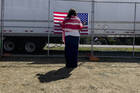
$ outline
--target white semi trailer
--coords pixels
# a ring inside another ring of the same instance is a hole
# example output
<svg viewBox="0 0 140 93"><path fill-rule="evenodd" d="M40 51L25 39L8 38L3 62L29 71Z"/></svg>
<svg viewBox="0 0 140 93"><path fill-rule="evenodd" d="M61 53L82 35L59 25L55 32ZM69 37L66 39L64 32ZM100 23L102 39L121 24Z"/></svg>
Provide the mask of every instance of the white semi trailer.
<svg viewBox="0 0 140 93"><path fill-rule="evenodd" d="M59 34L54 34L54 15L53 17L54 12L67 12L70 8L74 8L79 13L87 13L88 15L88 35L85 36L92 36L90 35L94 34L94 36L115 37L113 36L121 37L130 37L135 36L139 37L140 33L140 5L139 0L2 0L4 1L3 10L3 22L4 26L2 31L4 39L3 47L5 51L13 51L17 49L25 50L26 51L30 53L31 53L44 47L45 45L50 39L49 37L51 37L51 39L62 36ZM58 39L53 39L56 40Z"/></svg>

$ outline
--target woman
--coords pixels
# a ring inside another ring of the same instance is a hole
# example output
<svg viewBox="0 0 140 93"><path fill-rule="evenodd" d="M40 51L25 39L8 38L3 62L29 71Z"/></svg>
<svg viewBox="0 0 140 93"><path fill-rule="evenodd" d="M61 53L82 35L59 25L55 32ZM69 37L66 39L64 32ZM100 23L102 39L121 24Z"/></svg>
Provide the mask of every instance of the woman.
<svg viewBox="0 0 140 93"><path fill-rule="evenodd" d="M63 35L65 38L64 37L65 41L64 39L65 45L65 55L66 63L66 67L71 68L77 67L78 57L78 49L80 34L80 30L81 30L83 26L80 20L77 16L77 14L75 10L74 9L70 9L67 16L64 20L61 25L63 30L63 34L65 35Z"/></svg>

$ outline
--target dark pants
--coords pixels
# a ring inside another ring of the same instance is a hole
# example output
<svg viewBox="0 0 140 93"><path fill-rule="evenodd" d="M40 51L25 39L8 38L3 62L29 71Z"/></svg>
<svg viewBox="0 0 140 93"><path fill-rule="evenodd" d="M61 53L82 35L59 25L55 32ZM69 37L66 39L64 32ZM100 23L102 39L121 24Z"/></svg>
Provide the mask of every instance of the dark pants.
<svg viewBox="0 0 140 93"><path fill-rule="evenodd" d="M66 63L66 67L77 67L78 59L78 49L79 41L79 37L73 36L66 36L65 39L65 55Z"/></svg>

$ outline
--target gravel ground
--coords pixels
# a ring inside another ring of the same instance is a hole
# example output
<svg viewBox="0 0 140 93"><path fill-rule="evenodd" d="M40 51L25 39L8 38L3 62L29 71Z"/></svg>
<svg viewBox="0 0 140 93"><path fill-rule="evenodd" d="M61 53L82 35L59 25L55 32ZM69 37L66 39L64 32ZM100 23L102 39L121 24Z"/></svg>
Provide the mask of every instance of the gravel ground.
<svg viewBox="0 0 140 93"><path fill-rule="evenodd" d="M94 62L87 60L89 59L80 58L79 61L79 65L77 68L73 69L68 69L63 66L65 66L65 62L64 58L32 58L10 57L12 58L4 57L6 58L1 58L0 63L0 93L140 93L140 63L139 59L113 59L103 58L98 62Z"/></svg>

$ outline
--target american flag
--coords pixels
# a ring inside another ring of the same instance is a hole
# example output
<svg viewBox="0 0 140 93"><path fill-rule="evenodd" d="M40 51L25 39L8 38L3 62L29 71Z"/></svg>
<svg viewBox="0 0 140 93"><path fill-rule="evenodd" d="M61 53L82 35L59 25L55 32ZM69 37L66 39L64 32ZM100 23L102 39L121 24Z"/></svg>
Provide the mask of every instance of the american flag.
<svg viewBox="0 0 140 93"><path fill-rule="evenodd" d="M54 18L54 33L57 34L61 34L62 32L62 28L61 30L60 24L64 19L67 15L69 13L59 12L53 12ZM80 33L82 35L88 35L88 13L77 13L78 18L79 17L81 21L84 25L84 26Z"/></svg>

